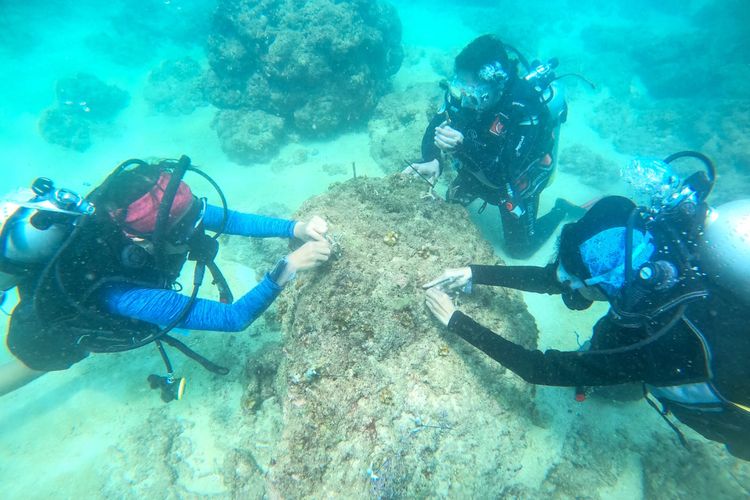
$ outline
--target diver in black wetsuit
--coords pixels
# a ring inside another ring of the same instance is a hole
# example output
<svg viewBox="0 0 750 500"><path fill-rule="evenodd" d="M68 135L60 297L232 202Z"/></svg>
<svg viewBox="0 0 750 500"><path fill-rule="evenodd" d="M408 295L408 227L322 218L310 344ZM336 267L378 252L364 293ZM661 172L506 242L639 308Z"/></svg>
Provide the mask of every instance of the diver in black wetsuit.
<svg viewBox="0 0 750 500"><path fill-rule="evenodd" d="M567 116L567 106L551 72L558 62L530 66L520 54L491 35L483 35L472 42L455 58L455 75L447 86L445 104L429 124L422 141L422 162L409 165L403 172L422 175L433 183L442 172L443 154L451 155L458 174L445 195L448 201L467 205L477 198L499 207L504 236L504 248L511 257L528 258L550 237L566 215L581 216L582 210L560 198L549 213L538 219L539 196L549 183L556 165L556 133ZM518 68L520 62L528 72L519 76ZM510 58L508 48L518 57Z"/></svg>
<svg viewBox="0 0 750 500"><path fill-rule="evenodd" d="M445 326L530 383L574 387L643 382L649 402L656 407L651 395L661 403L663 415L669 412L707 438L725 444L732 455L750 461L750 303L750 200L740 200L711 210L704 201L713 184L713 167L703 155L687 152L669 158L693 156L705 159L710 168L708 177L701 172L690 177L656 210L637 209L629 199L612 196L598 201L580 221L564 226L557 261L545 267L472 266L450 270L426 285L428 307ZM454 308L451 298L440 288L460 288L471 282L550 294L561 294L569 309L585 309L595 300L609 300L610 311L595 324L589 350L571 352L528 350L503 338Z"/></svg>

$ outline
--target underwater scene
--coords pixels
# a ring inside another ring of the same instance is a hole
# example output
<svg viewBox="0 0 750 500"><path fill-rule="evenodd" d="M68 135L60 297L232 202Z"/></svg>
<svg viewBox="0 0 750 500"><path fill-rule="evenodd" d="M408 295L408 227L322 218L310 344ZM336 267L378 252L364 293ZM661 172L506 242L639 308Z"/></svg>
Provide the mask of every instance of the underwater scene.
<svg viewBox="0 0 750 500"><path fill-rule="evenodd" d="M743 0L577 0L432 2L424 0L29 0L0 3L0 148L5 158L0 177L0 298L4 340L0 355L0 481L3 498L242 499L556 498L615 499L749 498L750 487L750 4Z"/></svg>

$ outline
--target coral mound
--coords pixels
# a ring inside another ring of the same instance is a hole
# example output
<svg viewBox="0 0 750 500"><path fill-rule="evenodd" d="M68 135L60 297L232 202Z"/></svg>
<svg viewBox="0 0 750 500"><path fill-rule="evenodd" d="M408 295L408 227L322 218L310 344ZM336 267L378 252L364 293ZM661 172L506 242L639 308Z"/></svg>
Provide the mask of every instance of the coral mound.
<svg viewBox="0 0 750 500"><path fill-rule="evenodd" d="M206 104L203 92L203 70L198 62L190 57L185 57L180 59L163 61L160 66L150 72L144 92L144 97L156 111L174 116L192 113L197 108Z"/></svg>
<svg viewBox="0 0 750 500"><path fill-rule="evenodd" d="M48 142L79 151L84 151L91 146L93 135L107 129L118 113L128 105L130 97L127 92L113 85L106 84L94 75L80 73L74 77L59 79L56 84L56 104L44 111L39 121L39 131Z"/></svg>
<svg viewBox="0 0 750 500"><path fill-rule="evenodd" d="M341 246L340 257L326 270L303 276L280 298L278 309L284 335L284 357L275 382L285 422L267 479L284 497L301 498L306 496L359 498L368 493L382 498L444 496L485 497L487 485L505 484L512 479L516 458L524 449L523 437L529 424L531 387L457 338L447 334L426 310L421 285L447 267L495 261L490 247L471 224L464 209L422 197L424 183L396 175L385 179L358 178L332 187L328 193L306 202L297 217L321 214L331 222L331 233ZM461 300L461 308L509 338L528 346L535 346L537 333L533 320L516 291L485 288Z"/></svg>
<svg viewBox="0 0 750 500"><path fill-rule="evenodd" d="M388 94L381 99L368 126L370 141L370 154L387 174L403 170L405 161L418 161L421 157L421 143L426 127L441 103L441 91L437 85L429 84L413 85L403 91Z"/></svg>
<svg viewBox="0 0 750 500"><path fill-rule="evenodd" d="M283 119L262 111L255 111L245 112L237 110L221 110L216 115L211 125L217 132L222 148L230 159L240 164L245 164L269 160L281 143L283 138Z"/></svg>
<svg viewBox="0 0 750 500"><path fill-rule="evenodd" d="M394 8L383 1L357 0L340 1L326 0L269 0L258 2L243 0L224 0L219 2L208 41L208 56L211 69L208 76L208 96L220 108L258 110L283 117L288 130L306 136L321 136L332 135L367 119L380 97L387 89L389 77L399 69L403 56L401 46L401 25Z"/></svg>

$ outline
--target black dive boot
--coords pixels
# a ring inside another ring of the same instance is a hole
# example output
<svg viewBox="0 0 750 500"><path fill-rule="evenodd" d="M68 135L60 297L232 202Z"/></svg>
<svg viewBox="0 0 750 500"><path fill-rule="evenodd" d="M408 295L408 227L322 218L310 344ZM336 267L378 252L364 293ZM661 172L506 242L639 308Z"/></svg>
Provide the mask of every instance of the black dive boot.
<svg viewBox="0 0 750 500"><path fill-rule="evenodd" d="M587 210L580 206L574 204L563 198L557 198L554 206L554 210L560 210L564 211L567 216L573 219L577 220L584 216Z"/></svg>

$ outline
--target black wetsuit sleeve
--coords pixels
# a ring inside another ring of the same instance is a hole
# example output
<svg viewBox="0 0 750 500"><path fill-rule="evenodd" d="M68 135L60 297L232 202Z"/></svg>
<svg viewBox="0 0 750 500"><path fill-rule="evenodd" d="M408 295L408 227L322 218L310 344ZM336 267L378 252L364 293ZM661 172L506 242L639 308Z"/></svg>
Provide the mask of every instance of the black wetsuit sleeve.
<svg viewBox="0 0 750 500"><path fill-rule="evenodd" d="M572 351L564 352L553 350L542 352L538 350L530 350L507 340L482 326L458 310L451 317L448 328L529 383L554 386L588 386L609 385L653 379L653 375L646 347L633 348L629 347L597 351Z"/></svg>
<svg viewBox="0 0 750 500"><path fill-rule="evenodd" d="M564 291L562 285L557 281L555 264L550 264L544 267L530 266L474 265L469 266L472 272L472 280L474 284L506 287L535 293L560 294Z"/></svg>
<svg viewBox="0 0 750 500"><path fill-rule="evenodd" d="M440 151L434 143L435 128L439 126L445 119L444 114L437 114L432 118L427 127L423 136L421 147L422 161L427 162L440 158Z"/></svg>

